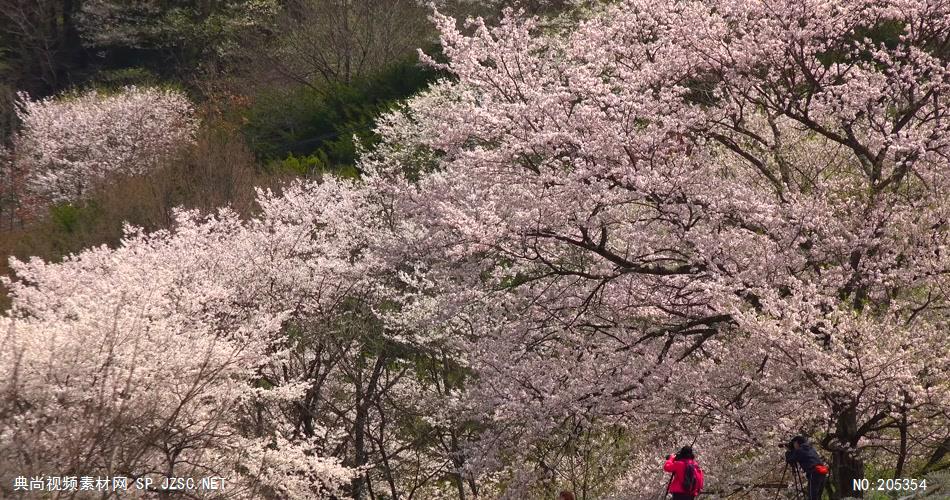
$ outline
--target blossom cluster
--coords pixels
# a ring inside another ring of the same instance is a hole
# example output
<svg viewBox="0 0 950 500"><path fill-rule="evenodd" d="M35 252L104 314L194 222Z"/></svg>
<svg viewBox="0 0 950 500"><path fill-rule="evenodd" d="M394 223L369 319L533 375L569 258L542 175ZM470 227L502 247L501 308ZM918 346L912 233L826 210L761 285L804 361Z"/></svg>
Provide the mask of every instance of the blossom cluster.
<svg viewBox="0 0 950 500"><path fill-rule="evenodd" d="M180 92L166 89L127 87L113 95L94 90L35 101L21 93L17 113L22 126L14 140L13 168L21 173L29 193L48 202L72 201L81 198L113 175L139 175L155 168L172 158L186 145L193 142L197 124L192 103Z"/></svg>
<svg viewBox="0 0 950 500"><path fill-rule="evenodd" d="M493 429L475 447L473 467L491 473L509 464L511 497L551 479L555 450L578 445L579 429L604 437L625 431L633 451L613 462L643 483L660 482L655 449L686 442L703 449L713 485L720 477L748 483L777 472L767 465L774 444L798 432L815 436L834 462L839 491L849 489L846 469L867 461L898 468L924 464L947 433L933 430L947 423L950 350L945 340L947 292L948 187L950 67L946 53L933 49L934 33L946 33L948 2L785 2L629 0L596 7L564 30L541 29L537 21L512 12L495 27L477 18L460 30L454 18L436 14L446 62L428 61L456 77L429 90L380 124L384 144L364 160L379 192L390 193L405 225L406 255L421 255L418 306L429 306L428 320L457 333L458 351L480 378L469 389L467 402ZM889 39L883 26L900 27Z"/></svg>
<svg viewBox="0 0 950 500"><path fill-rule="evenodd" d="M321 458L310 445L287 442L275 427L251 427L245 418L250 408L263 409L300 398L301 386L284 386L261 392L261 374L270 366L280 367L287 355L283 326L296 312L290 304L305 300L307 309L324 308L354 284L348 273L358 268L347 263L356 240L326 225L337 219L333 208L358 212L338 184L328 183L308 193L302 206L291 188L281 198L261 193L261 219L246 223L227 209L208 219L191 212L180 212L175 231L146 234L131 227L120 248L92 248L57 264L36 260L12 263L19 280L7 283L13 294L13 309L0 319L3 338L0 371L5 381L4 411L0 418L0 469L7 474L37 470L134 477L160 473L167 477L222 476L230 481L226 498L259 498L262 492L278 490L287 498L319 498L336 493L354 474L333 458Z"/></svg>

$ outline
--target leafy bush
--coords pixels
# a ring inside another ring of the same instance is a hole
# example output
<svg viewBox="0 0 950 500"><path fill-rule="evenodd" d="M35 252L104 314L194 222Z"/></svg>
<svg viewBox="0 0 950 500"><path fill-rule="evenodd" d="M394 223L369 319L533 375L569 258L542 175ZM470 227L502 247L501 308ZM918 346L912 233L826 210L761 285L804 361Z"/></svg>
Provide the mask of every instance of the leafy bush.
<svg viewBox="0 0 950 500"><path fill-rule="evenodd" d="M376 118L399 102L424 88L438 76L436 71L425 68L410 60L405 60L373 76L353 83L299 88L289 92L270 92L260 96L244 116L244 132L250 147L265 163L305 174L315 168L325 171L334 171L355 163L356 147L354 136L364 145L371 146L377 140L372 132ZM314 157L305 161L302 157Z"/></svg>
<svg viewBox="0 0 950 500"><path fill-rule="evenodd" d="M95 74L92 83L98 88L119 88L127 86L155 86L162 83L160 77L152 71L143 67L127 67L129 68L111 69L102 70Z"/></svg>
<svg viewBox="0 0 950 500"><path fill-rule="evenodd" d="M266 164L265 169L267 173L279 177L287 176L298 177L312 177L328 173L332 173L339 177L354 178L358 176L358 172L355 166L346 164L332 164L326 150L318 150L315 154L296 156L291 153L285 159L271 161Z"/></svg>

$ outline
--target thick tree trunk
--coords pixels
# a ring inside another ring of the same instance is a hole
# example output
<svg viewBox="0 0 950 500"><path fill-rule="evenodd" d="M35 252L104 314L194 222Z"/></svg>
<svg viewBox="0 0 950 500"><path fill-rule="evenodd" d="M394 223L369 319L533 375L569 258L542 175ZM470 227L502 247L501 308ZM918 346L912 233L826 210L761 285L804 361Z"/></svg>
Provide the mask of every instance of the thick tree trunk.
<svg viewBox="0 0 950 500"><path fill-rule="evenodd" d="M837 442L844 444L849 444L848 448L833 450L831 477L834 487L834 499L839 499L848 497L863 498L863 491L854 489L854 481L865 478L863 461L855 456L855 447L859 438L856 412L854 406L850 406L839 414L836 432Z"/></svg>
<svg viewBox="0 0 950 500"><path fill-rule="evenodd" d="M895 473L895 478L899 478L903 476L907 455L908 433L908 425L906 411L905 409L902 413L901 419L899 425L899 430L900 436L898 456Z"/></svg>
<svg viewBox="0 0 950 500"><path fill-rule="evenodd" d="M933 452L927 463L925 465L917 474L922 475L927 473L937 466L950 451L950 437L946 437L941 443Z"/></svg>
<svg viewBox="0 0 950 500"><path fill-rule="evenodd" d="M461 458L457 455L453 455L451 458L452 462L456 469L456 473L452 473L455 480L458 494L458 500L465 500L465 486L464 479L461 473L461 469L463 465ZM451 434L451 444L452 450L457 452L459 449L459 445L457 437L453 431Z"/></svg>
<svg viewBox="0 0 950 500"><path fill-rule="evenodd" d="M835 499L839 499L848 497L863 498L863 491L853 489L854 480L864 479L864 466L863 461L855 457L848 451L835 451L833 454L832 473L832 477L835 487Z"/></svg>
<svg viewBox="0 0 950 500"><path fill-rule="evenodd" d="M354 463L355 467L362 467L368 463L369 453L366 448L366 429L370 408L376 396L378 383L387 359L384 354L380 354L377 358L372 372L361 397L358 392L358 404L353 426L354 452L355 452ZM368 474L360 474L351 481L352 496L353 500L361 500L363 496L363 491L368 481Z"/></svg>

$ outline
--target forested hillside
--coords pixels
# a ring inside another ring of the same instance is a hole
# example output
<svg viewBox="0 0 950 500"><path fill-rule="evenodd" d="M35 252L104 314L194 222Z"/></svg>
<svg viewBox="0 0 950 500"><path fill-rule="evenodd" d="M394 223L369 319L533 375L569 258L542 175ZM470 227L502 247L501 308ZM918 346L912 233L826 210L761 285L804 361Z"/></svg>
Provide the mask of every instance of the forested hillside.
<svg viewBox="0 0 950 500"><path fill-rule="evenodd" d="M950 498L950 0L439 0L0 0L0 498L417 499L609 499Z"/></svg>

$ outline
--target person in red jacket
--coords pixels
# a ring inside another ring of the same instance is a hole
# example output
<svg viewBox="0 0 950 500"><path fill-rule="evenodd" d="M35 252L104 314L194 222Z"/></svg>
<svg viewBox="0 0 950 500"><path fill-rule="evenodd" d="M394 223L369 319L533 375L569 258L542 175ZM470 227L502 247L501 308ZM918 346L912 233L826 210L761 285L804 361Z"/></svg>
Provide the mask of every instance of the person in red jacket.
<svg viewBox="0 0 950 500"><path fill-rule="evenodd" d="M664 466L665 471L673 474L667 491L672 495L672 500L691 500L697 497L703 488L703 474L695 459L691 446L685 446L678 453L669 456Z"/></svg>

